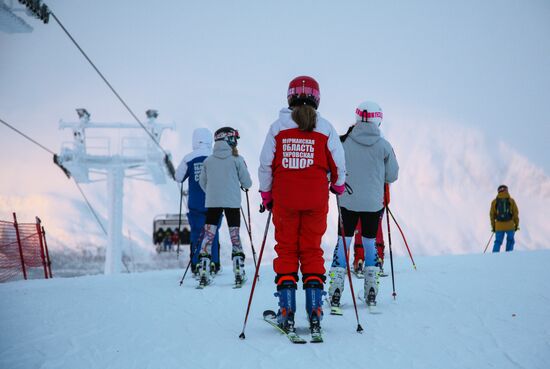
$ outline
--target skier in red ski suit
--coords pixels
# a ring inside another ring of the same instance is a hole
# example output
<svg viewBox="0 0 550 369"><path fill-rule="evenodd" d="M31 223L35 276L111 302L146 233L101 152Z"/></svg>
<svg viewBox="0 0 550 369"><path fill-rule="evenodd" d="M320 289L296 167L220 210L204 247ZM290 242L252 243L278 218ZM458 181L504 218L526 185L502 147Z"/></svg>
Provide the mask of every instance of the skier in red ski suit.
<svg viewBox="0 0 550 369"><path fill-rule="evenodd" d="M324 294L325 270L321 239L326 230L328 209L329 181L326 174L330 174L330 187L333 192L340 193L344 192L345 170L345 158L343 148L338 135L333 126L316 111L320 98L318 83L312 77L302 76L291 80L287 94L289 107L281 110L278 119L271 125L261 152L259 174L260 190L264 206L272 211L276 243L275 250L277 254L273 264L275 274L279 300L278 322L284 329L293 330L296 306L295 295L298 279L298 268L301 271L304 289L306 293L306 308L312 332L320 328L320 321L322 317L322 298Z"/></svg>

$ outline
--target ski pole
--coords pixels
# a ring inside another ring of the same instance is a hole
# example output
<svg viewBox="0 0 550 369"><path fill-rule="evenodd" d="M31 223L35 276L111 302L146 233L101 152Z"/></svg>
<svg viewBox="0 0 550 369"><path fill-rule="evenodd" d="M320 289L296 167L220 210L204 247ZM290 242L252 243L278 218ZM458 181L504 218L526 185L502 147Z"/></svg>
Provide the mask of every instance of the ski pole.
<svg viewBox="0 0 550 369"><path fill-rule="evenodd" d="M179 286L182 286L184 279L192 262L192 258L190 258L189 262L181 279L179 284L181 285Z"/></svg>
<svg viewBox="0 0 550 369"><path fill-rule="evenodd" d="M401 228L388 206L387 209L393 220L397 226L401 234L407 249L409 255L413 266L415 270L417 269L411 252L406 239L404 233Z"/></svg>
<svg viewBox="0 0 550 369"><path fill-rule="evenodd" d="M244 221L247 232L248 232L249 228L248 227L248 223L245 216L244 211L241 205L240 211L241 209L241 214L243 218L243 222Z"/></svg>
<svg viewBox="0 0 550 369"><path fill-rule="evenodd" d="M341 213L339 197L340 196L336 195L337 204L339 220L340 228L341 235L343 240L344 252L346 256L346 265L349 283L350 285L350 289L354 306L357 323L357 332L362 334L363 329L360 324L359 319L356 301L354 291L349 263L349 256L346 243L345 231L344 227L343 218Z"/></svg>
<svg viewBox="0 0 550 369"><path fill-rule="evenodd" d="M248 227L248 230L249 234L250 242L253 254L253 258L256 266L256 254L255 249L253 245L252 230L250 207L249 197L248 193L248 189L245 191L247 203Z"/></svg>
<svg viewBox="0 0 550 369"><path fill-rule="evenodd" d="M269 211L266 225L263 239L259 255L258 262L256 266L254 278L249 298L248 303L247 309L241 334L239 336L240 339L245 339L245 330L250 309L254 291L256 284L263 253L265 246L272 215L272 211L270 209Z"/></svg>
<svg viewBox="0 0 550 369"><path fill-rule="evenodd" d="M181 225L182 213L183 193L183 182L181 182L180 185L180 194L179 211L178 230L178 236L177 255L177 260L179 260L180 247L181 241Z"/></svg>
<svg viewBox="0 0 550 369"><path fill-rule="evenodd" d="M243 208L241 206L241 213L243 217L243 220L245 224L246 229L249 234L250 241L253 254L254 267L256 267L256 255L255 250L253 246L252 241L251 231L249 231L249 226L246 220L246 219ZM259 279L259 276L258 277Z"/></svg>
<svg viewBox="0 0 550 369"><path fill-rule="evenodd" d="M493 237L495 233L493 231L491 235L491 236L485 248L483 253L485 253L486 252L489 245L490 244Z"/></svg>
<svg viewBox="0 0 550 369"><path fill-rule="evenodd" d="M200 242L204 236L204 231L203 231L195 242L195 248L192 242L190 245L190 259L185 271L180 281L180 286L182 285L185 277L192 262L194 256L197 251L198 253L198 245L200 245Z"/></svg>
<svg viewBox="0 0 550 369"><path fill-rule="evenodd" d="M243 208L241 206L241 213L248 233L254 261L254 266L256 267L257 262L256 261L256 252L253 244L253 240L251 226L250 205L248 193L248 189L246 189L242 188L242 189L246 194L247 205L248 219L248 223L247 221L244 212Z"/></svg>
<svg viewBox="0 0 550 369"><path fill-rule="evenodd" d="M386 203L386 215L387 223L388 237L390 256L391 275L392 277L392 285L393 291L392 295L395 301L396 298L395 283L394 273L393 262L392 248L391 245L392 244L391 239L390 222L388 214L389 214L388 207Z"/></svg>

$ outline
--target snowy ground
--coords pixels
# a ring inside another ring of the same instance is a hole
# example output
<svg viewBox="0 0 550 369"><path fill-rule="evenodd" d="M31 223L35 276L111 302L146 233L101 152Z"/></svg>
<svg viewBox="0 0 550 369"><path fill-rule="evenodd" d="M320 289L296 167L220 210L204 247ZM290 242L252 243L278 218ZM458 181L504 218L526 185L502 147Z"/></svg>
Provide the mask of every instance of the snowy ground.
<svg viewBox="0 0 550 369"><path fill-rule="evenodd" d="M495 368L549 368L550 362L550 290L547 285L550 276L550 250L501 254L425 257L416 259L418 270L414 272L408 259L398 258L396 264L397 301L391 299L391 277L384 278L379 297L379 315L369 314L365 306L359 305L360 321L366 332L358 335L349 289L344 294L344 317L326 315L323 321L325 344L293 345L260 319L263 309L275 307L273 276L270 265L264 265L254 299L244 341L237 339L241 330L251 284L240 290L231 289L231 272L227 266L213 286L201 291L195 289L196 282L188 278L180 288L181 270L170 270L107 276L102 275L48 280L17 281L0 285L0 368L16 369L21 368L149 368L154 369L183 368L350 368ZM299 289L299 333L306 333L303 309L303 291ZM357 292L362 289L358 280L354 279Z"/></svg>

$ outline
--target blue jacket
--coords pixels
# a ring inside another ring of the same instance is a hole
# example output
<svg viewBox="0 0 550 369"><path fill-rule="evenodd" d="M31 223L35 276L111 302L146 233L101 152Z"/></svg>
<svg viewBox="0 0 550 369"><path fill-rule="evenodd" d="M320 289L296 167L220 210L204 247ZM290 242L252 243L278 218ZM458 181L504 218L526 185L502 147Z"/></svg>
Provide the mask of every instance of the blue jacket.
<svg viewBox="0 0 550 369"><path fill-rule="evenodd" d="M206 212L205 203L205 194L199 184L199 180L203 167L203 162L208 156L212 154L212 133L207 128L198 128L193 133L193 151L185 156L182 160L176 171L176 181L182 182L188 179L189 187L188 207L190 211Z"/></svg>

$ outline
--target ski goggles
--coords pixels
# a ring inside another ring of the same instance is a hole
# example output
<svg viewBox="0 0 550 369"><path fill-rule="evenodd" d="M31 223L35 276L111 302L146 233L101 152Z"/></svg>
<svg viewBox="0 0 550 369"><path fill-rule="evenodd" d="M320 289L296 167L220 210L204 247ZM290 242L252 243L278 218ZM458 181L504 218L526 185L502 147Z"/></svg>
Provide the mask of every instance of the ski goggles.
<svg viewBox="0 0 550 369"><path fill-rule="evenodd" d="M362 121L365 122L369 120L367 119L378 118L383 119L383 112L369 112L366 110L361 110L357 108L355 113L360 117L361 117Z"/></svg>

